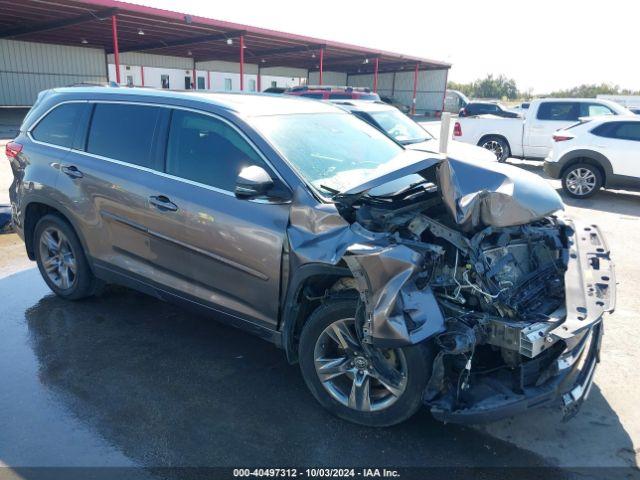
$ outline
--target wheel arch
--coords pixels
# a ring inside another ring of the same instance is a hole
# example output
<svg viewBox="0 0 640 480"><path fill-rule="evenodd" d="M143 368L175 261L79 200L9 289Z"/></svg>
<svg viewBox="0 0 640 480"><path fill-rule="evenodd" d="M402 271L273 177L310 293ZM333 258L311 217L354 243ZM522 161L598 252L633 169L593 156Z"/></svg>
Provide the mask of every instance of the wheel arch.
<svg viewBox="0 0 640 480"><path fill-rule="evenodd" d="M562 178L568 169L572 166L579 163L583 163L597 167L602 175L602 186L605 187L607 183L607 179L613 178L613 168L608 158L601 153L593 150L580 149L578 150L574 150L564 155L559 161L562 165L559 177Z"/></svg>
<svg viewBox="0 0 640 480"><path fill-rule="evenodd" d="M333 286L340 278L354 278L348 267L341 265L330 265L313 263L304 265L296 269L290 280L284 300L280 325L282 343L287 359L291 363L297 362L298 356L298 347L299 335L309 314L323 302L325 292Z"/></svg>
<svg viewBox="0 0 640 480"><path fill-rule="evenodd" d="M23 220L25 245L29 259L35 260L35 253L33 247L35 228L39 220L48 214L56 214L68 222L73 229L81 244L84 251L88 253L86 242L81 232L69 211L65 208L57 203L47 199L37 197L30 199L24 208L24 216ZM89 266L94 270L87 254Z"/></svg>
<svg viewBox="0 0 640 480"><path fill-rule="evenodd" d="M513 152L512 151L510 143L506 137L506 136L499 134L492 133L490 134L486 134L481 137L477 142L477 146L481 146L484 142L491 138L496 138L504 141L509 149L509 153Z"/></svg>

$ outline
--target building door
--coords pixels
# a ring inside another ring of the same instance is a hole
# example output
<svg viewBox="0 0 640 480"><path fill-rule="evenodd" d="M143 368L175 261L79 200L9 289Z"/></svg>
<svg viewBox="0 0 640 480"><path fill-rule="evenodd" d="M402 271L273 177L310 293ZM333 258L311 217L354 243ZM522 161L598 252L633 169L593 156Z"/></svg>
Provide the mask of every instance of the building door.
<svg viewBox="0 0 640 480"><path fill-rule="evenodd" d="M164 89L168 89L170 88L169 75L167 74L161 74L161 87Z"/></svg>
<svg viewBox="0 0 640 480"><path fill-rule="evenodd" d="M192 86L191 81L191 77L189 76L185 76L185 80L184 84L185 86L185 90L190 90Z"/></svg>
<svg viewBox="0 0 640 480"><path fill-rule="evenodd" d="M205 88L205 77L201 76L198 76L197 79L197 89L200 90L204 90Z"/></svg>

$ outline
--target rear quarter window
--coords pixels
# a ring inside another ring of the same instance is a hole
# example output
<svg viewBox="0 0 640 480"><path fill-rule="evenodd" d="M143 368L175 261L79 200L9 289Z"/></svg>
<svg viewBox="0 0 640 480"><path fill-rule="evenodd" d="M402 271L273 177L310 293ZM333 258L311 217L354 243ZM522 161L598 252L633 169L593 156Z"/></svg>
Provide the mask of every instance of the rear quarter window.
<svg viewBox="0 0 640 480"><path fill-rule="evenodd" d="M83 111L87 104L83 102L81 103L68 103L57 106L52 110L41 120L37 124L31 131L32 137L37 141L68 148L72 147L76 130Z"/></svg>

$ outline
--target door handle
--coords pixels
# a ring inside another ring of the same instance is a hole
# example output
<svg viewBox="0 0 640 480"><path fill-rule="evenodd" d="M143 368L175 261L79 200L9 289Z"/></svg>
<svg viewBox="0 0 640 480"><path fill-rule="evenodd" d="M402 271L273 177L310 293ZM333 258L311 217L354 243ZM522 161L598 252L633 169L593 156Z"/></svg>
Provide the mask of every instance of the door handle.
<svg viewBox="0 0 640 480"><path fill-rule="evenodd" d="M172 202L169 198L163 195L158 196L153 196L149 197L149 203L154 206L158 209L162 211L178 211L178 206Z"/></svg>
<svg viewBox="0 0 640 480"><path fill-rule="evenodd" d="M71 178L81 178L83 177L83 173L76 167L72 165L64 165L61 167L61 171Z"/></svg>

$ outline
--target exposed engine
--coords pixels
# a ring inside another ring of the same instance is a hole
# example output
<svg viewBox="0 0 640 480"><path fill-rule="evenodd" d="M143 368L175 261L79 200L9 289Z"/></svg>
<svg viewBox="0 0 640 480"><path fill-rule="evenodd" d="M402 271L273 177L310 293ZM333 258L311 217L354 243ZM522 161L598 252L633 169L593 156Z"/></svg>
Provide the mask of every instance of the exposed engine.
<svg viewBox="0 0 640 480"><path fill-rule="evenodd" d="M564 348L558 338L546 335L562 320L564 305L564 276L568 259L567 233L570 229L553 216L526 225L505 227L487 227L474 232L463 232L455 227L444 210L435 189L417 188L415 194L403 192L402 199L389 197L369 197L351 211L354 220L369 231L391 233L397 243L423 252L424 263L415 283L419 290L431 289L445 318L445 330L433 338L438 350L426 398L430 403L449 409L457 409L496 395L495 385L488 378L506 375L509 388L499 394L517 394L519 389L544 381L546 369Z"/></svg>

